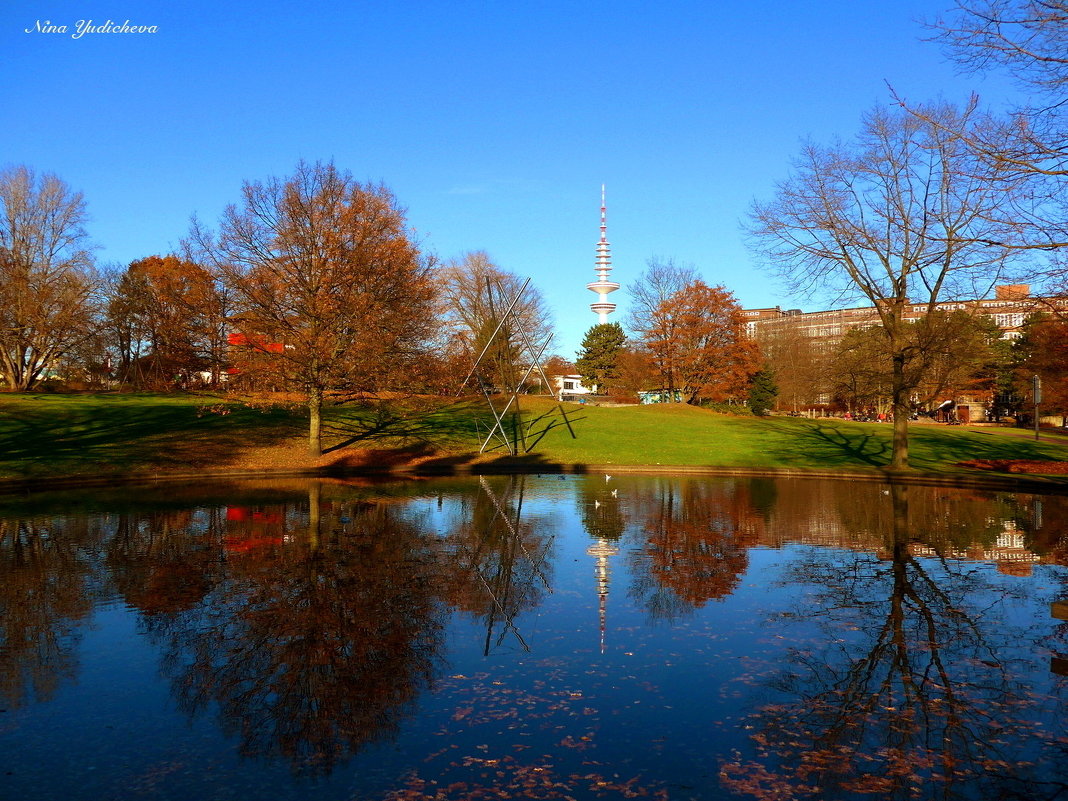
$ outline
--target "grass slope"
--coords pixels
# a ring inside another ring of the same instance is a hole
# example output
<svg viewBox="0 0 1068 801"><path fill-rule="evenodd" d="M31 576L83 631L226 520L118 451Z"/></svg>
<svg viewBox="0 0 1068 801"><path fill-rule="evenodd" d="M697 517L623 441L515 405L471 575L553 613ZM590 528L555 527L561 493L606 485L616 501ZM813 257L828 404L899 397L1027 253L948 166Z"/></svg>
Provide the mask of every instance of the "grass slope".
<svg viewBox="0 0 1068 801"><path fill-rule="evenodd" d="M232 400L207 396L113 395L6 395L0 395L0 477L11 478L272 467L299 468L335 464L355 466L431 458L457 462L473 461L493 419L480 403L409 402L388 407L342 406L327 411L325 433L331 450L316 462L305 457L306 414L299 406L250 407ZM529 463L665 465L709 465L726 467L873 470L889 463L891 430L888 425L778 417L760 418L729 416L687 406L593 407L523 398ZM911 466L923 471L956 472L955 463L971 459L1068 459L1064 444L1032 441L1013 431L915 425L911 437ZM500 448L484 457L492 461L505 453Z"/></svg>
<svg viewBox="0 0 1068 801"><path fill-rule="evenodd" d="M890 464L892 427L886 424L783 417L734 417L684 405L617 407L581 407L568 412L579 438L571 439L561 427L554 428L539 444L538 451L549 460L570 463L643 464L824 469L875 469ZM910 428L910 463L914 469L929 471L957 471L953 464L970 459L1019 459L1068 460L1068 451L1062 443L1029 440L1005 429L954 427L918 423Z"/></svg>

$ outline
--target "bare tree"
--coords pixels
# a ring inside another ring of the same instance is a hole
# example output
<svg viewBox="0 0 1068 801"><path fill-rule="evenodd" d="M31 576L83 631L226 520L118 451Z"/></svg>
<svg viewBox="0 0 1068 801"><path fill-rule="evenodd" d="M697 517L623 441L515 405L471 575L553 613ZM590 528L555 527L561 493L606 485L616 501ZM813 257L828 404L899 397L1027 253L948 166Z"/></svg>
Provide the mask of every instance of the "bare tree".
<svg viewBox="0 0 1068 801"><path fill-rule="evenodd" d="M1068 84L1068 3L1063 0L958 0L954 3L956 14L950 19L940 18L931 25L951 56L968 70L981 70L996 67L1008 68L1024 85L1048 91L1062 91Z"/></svg>
<svg viewBox="0 0 1068 801"><path fill-rule="evenodd" d="M754 336L768 365L773 371L779 390L777 408L788 408L795 412L804 407L827 403L830 395L828 376L829 349L824 341L808 335L797 324L799 315L776 320L776 325L765 329L757 328Z"/></svg>
<svg viewBox="0 0 1068 801"><path fill-rule="evenodd" d="M52 173L39 176L23 165L0 172L0 356L0 371L10 390L30 391L63 354L91 335L94 283L91 254L84 225L87 218L82 193L71 192L65 183Z"/></svg>
<svg viewBox="0 0 1068 801"><path fill-rule="evenodd" d="M231 290L236 311L232 319L250 349L265 357L258 361L306 393L310 418L309 453L321 455L321 412L327 392L375 391L396 386L419 359L435 322L429 260L421 254L406 226L404 213L389 190L381 185L361 184L331 164L299 163L292 177L244 184L241 204L228 207L222 217L219 234L215 237L194 222L191 240Z"/></svg>
<svg viewBox="0 0 1068 801"><path fill-rule="evenodd" d="M750 231L755 250L799 291L827 290L842 299L864 297L874 305L891 359L891 394L894 420L892 469L908 467L908 423L911 385L905 368L914 344L905 334L906 311L930 313L939 301L956 296L982 297L1004 274L1015 244L1022 241L1022 226L1008 210L1019 183L992 176L993 167L974 152L956 132L970 130L973 122L949 105L925 107L923 116L877 108L864 117L862 130L854 143L822 147L812 144L805 146L791 178L781 184L773 201L752 205Z"/></svg>
<svg viewBox="0 0 1068 801"><path fill-rule="evenodd" d="M934 39L942 44L946 54L966 72L1003 71L1013 78L1025 96L1001 121L991 117L983 128L959 132L979 156L996 168L998 174L1010 177L1027 176L1032 182L1026 205L1020 208L1033 225L1026 247L1053 250L1068 249L1068 224L1065 212L1068 207L1068 127L1065 112L1068 95L1068 3L1064 0L956 0L954 11L928 24ZM914 113L925 115L924 109L914 109ZM1064 259L1063 252L1054 258Z"/></svg>
<svg viewBox="0 0 1068 801"><path fill-rule="evenodd" d="M442 287L441 304L445 323L443 349L467 370L473 360L489 342L508 307L524 284L523 278L501 268L483 251L473 251L444 264L437 277ZM481 377L490 385L512 388L521 373L519 362L524 346L521 333L506 321L492 345L494 350L488 354L487 373ZM552 333L552 319L539 289L529 285L513 312L536 348Z"/></svg>
<svg viewBox="0 0 1068 801"><path fill-rule="evenodd" d="M904 325L901 332L910 345L905 350L905 378L913 404L928 410L938 405L943 398L963 394L988 396L992 394L1000 357L997 346L1001 332L989 318L974 316L961 310L951 312L937 311ZM891 397L892 375L892 358L885 333L876 328L852 328L842 339L827 368L836 393L852 409L875 408L881 411L886 409Z"/></svg>
<svg viewBox="0 0 1068 801"><path fill-rule="evenodd" d="M638 276L629 292L629 310L626 322L629 330L639 334L653 328L656 309L666 300L700 278L696 268L693 264L678 264L671 258L664 259L653 256L646 261L646 269Z"/></svg>

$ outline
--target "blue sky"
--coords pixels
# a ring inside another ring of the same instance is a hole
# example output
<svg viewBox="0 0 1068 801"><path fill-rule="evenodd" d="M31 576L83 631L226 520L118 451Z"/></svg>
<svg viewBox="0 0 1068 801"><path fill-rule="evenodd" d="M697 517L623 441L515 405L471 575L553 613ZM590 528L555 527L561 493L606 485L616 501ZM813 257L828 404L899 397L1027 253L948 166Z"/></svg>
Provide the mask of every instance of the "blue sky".
<svg viewBox="0 0 1068 801"><path fill-rule="evenodd" d="M628 285L654 255L695 264L709 283L724 283L745 306L817 306L819 301L790 297L767 276L746 249L739 226L753 197L767 198L787 172L803 138L851 137L864 110L889 98L888 82L908 98L963 101L973 89L995 104L1007 94L996 80L957 75L917 22L943 12L948 0L824 0L820 2L463 2L234 3L178 2L15 2L0 6L0 162L56 173L86 197L101 261L121 263L176 247L194 213L212 225L225 205L237 199L242 181L289 174L298 160L332 160L361 180L382 181L396 193L425 247L444 259L483 249L502 267L532 279L546 296L557 321L556 351L571 357L595 316L588 309L598 228L600 184L607 184L609 229L621 322ZM75 24L84 19L157 26L155 34L88 34L74 40ZM34 32L38 20L69 26L66 35Z"/></svg>

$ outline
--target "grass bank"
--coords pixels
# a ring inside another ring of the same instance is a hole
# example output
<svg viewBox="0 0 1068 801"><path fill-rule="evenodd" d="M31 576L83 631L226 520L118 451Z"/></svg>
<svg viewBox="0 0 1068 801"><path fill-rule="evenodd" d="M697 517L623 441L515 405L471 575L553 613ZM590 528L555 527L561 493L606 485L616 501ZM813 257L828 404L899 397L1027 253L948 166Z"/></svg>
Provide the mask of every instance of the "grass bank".
<svg viewBox="0 0 1068 801"><path fill-rule="evenodd" d="M298 405L251 406L226 397L134 394L44 395L0 395L0 479L236 470L376 467L422 461L446 465L502 458L502 449L478 458L477 451L494 418L478 402L409 401L386 405L348 405L331 408L326 415L327 454L315 461L305 455L306 412ZM876 471L890 462L891 428L885 424L779 417L735 417L686 406L595 407L524 398L523 418L529 452L522 460L536 468L540 464L587 464L710 466L729 468ZM918 425L911 429L911 465L920 472L960 474L959 462L970 460L1068 460L1068 447L1053 438L1038 443L1011 430Z"/></svg>

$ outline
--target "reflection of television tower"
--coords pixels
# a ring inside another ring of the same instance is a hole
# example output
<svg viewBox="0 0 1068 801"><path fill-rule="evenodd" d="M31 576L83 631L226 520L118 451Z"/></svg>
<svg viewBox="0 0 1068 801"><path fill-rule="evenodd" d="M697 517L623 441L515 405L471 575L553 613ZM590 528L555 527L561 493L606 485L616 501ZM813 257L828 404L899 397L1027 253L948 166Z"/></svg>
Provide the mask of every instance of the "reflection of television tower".
<svg viewBox="0 0 1068 801"><path fill-rule="evenodd" d="M588 289L598 294L598 299L590 306L592 311L599 315L598 324L604 324L608 322L608 315L615 310L617 305L608 301L608 294L618 289L620 285L607 279L611 270L611 262L610 247L606 237L606 219L605 188L602 184L600 239L598 243L595 270L597 274L597 280L586 285Z"/></svg>
<svg viewBox="0 0 1068 801"><path fill-rule="evenodd" d="M595 543L587 549L587 554L596 557L596 570L599 605L600 653L605 654L605 640L607 601L609 586L609 557L619 554L618 548L610 541L603 538L598 538Z"/></svg>

